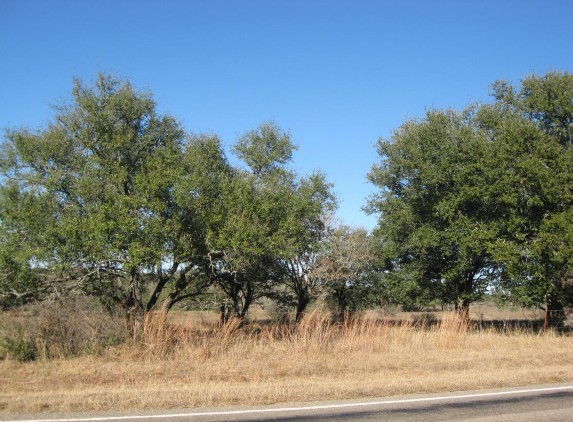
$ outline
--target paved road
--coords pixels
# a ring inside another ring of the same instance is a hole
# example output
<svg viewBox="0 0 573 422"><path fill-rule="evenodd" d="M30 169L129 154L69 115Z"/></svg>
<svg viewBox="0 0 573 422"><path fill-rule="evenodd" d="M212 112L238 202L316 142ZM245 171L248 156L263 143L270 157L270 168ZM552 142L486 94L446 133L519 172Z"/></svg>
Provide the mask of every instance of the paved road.
<svg viewBox="0 0 573 422"><path fill-rule="evenodd" d="M281 421L285 422L306 421L314 422L325 421L414 421L418 422L431 421L470 421L475 422L508 421L573 421L573 384L560 384L509 389L398 397L378 400L313 404L286 407L282 406L233 410L178 411L169 413L110 415L63 415L40 419L18 418L13 420L64 422L91 422L108 421L112 422L133 421L162 421L169 422L190 421L194 422L253 421Z"/></svg>

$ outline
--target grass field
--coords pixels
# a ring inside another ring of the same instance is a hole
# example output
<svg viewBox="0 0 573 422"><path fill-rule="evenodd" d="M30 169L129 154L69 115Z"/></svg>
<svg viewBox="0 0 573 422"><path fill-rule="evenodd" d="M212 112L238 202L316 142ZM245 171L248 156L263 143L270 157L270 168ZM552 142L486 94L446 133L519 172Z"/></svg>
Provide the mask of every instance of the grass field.
<svg viewBox="0 0 573 422"><path fill-rule="evenodd" d="M185 408L210 406L267 404L283 402L375 397L397 394L462 390L556 382L573 381L573 337L553 332L541 333L519 328L493 329L469 329L463 322L449 315L437 315L440 324L427 324L415 316L402 322L378 320L371 315L335 325L324 315L314 311L298 326L283 326L255 323L243 328L232 322L221 329L207 323L213 315L173 314L166 325L161 315L148 319L143 344L115 346L97 355L22 363L6 360L0 362L0 415L70 411Z"/></svg>
<svg viewBox="0 0 573 422"><path fill-rule="evenodd" d="M470 317L473 321L486 323L495 321L504 322L514 322L518 321L524 324L538 322L542 320L544 316L542 311L537 309L522 309L518 307L498 307L493 304L485 302L478 302L471 305L470 310ZM371 310L362 313L363 316L369 319L374 319L392 321L407 321L412 322L420 319L432 317L439 321L446 315L451 314L446 310L435 310L419 312L403 312L393 308L381 309ZM197 311L185 312L171 311L168 315L169 320L172 322L198 328L207 324L216 323L218 317L216 313L207 311ZM256 322L268 322L271 317L269 311L255 305L252 308L249 314L249 319ZM291 315L291 320L294 316L295 315Z"/></svg>

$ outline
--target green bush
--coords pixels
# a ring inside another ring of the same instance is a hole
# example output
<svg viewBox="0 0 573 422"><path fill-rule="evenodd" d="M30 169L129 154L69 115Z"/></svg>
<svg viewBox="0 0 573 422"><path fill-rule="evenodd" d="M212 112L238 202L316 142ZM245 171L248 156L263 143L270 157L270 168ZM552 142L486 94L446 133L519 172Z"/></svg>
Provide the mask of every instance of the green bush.
<svg viewBox="0 0 573 422"><path fill-rule="evenodd" d="M1 340L0 345L2 352L0 354L6 358L20 362L27 362L35 360L37 357L37 351L36 346L33 341L26 339L23 337L6 337Z"/></svg>

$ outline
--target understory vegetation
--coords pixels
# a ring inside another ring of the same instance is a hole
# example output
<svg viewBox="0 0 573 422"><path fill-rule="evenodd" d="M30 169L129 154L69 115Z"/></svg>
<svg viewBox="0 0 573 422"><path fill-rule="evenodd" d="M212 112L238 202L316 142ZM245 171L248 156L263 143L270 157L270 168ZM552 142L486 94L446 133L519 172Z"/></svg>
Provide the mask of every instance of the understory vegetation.
<svg viewBox="0 0 573 422"><path fill-rule="evenodd" d="M100 349L94 354L61 359L58 351L50 360L43 359L23 365L11 360L0 361L0 414L132 409L152 409L230 405L249 405L287 402L388 396L394 394L432 392L569 381L573 381L573 337L550 330L545 332L508 324L497 328L473 324L454 313L435 319L428 315L416 319L396 321L357 316L334 322L330 314L316 310L307 314L297 323L284 324L255 322L245 326L238 318L229 320L226 324L198 323L196 319L170 321L165 314L147 314L141 339L137 344L129 342Z"/></svg>
<svg viewBox="0 0 573 422"><path fill-rule="evenodd" d="M136 354L163 359L202 344L207 353L218 354L217 349L228 343L248 339L257 343L261 341L283 341L296 347L323 349L330 347L331 342L369 334L374 342L384 341L388 330L423 332L432 340L441 344L463 338L462 333L490 332L500 334L541 336L545 331L542 313L497 308L493 303L485 303L474 311L471 319L461 318L459 314L437 309L424 312L398 312L399 308L391 308L339 315L325 307L317 307L297 322L293 314L276 313L273 309L258 309L249 320L235 317L223 322L215 312L191 312L185 311L148 313L143 325L142 336L135 340L128 335L125 327L130 323L120 314L113 314L103 308L97 301L84 296L76 296L53 302L24 307L0 314L0 359L19 362L48 361L86 356L102 356L113 350L129 350ZM569 329L551 331L551 335L569 336ZM380 338L375 338L381 333L386 333Z"/></svg>

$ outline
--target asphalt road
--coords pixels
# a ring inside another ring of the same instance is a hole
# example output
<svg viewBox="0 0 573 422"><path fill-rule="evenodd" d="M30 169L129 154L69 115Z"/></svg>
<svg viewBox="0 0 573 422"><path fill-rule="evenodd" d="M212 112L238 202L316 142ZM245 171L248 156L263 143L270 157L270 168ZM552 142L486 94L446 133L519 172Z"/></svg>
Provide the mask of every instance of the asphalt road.
<svg viewBox="0 0 573 422"><path fill-rule="evenodd" d="M431 421L471 421L475 422L498 421L573 421L573 384L558 384L507 389L398 397L375 400L335 402L243 409L213 409L150 413L94 415L81 414L44 416L35 418L23 416L12 420L44 422L82 422L163 421L168 422L191 421L195 422L252 421L281 421L285 422L304 421L414 421L418 422Z"/></svg>

